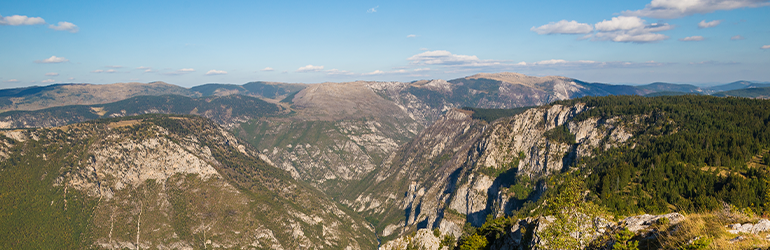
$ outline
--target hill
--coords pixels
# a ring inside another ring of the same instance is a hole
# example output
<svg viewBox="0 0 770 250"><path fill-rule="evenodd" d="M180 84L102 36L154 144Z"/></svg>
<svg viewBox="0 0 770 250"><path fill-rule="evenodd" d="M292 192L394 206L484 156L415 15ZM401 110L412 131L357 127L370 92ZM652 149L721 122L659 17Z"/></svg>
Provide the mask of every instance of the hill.
<svg viewBox="0 0 770 250"><path fill-rule="evenodd" d="M308 85L302 84L281 83L256 81L258 82L250 82L242 85L228 84L206 84L193 87L189 90L199 93L203 96L221 96L234 94L251 96L269 99L281 100L289 95L305 88Z"/></svg>
<svg viewBox="0 0 770 250"><path fill-rule="evenodd" d="M557 195L551 187L567 176L585 180L586 200L600 205L610 213L619 216L649 213L709 211L721 209L723 202L759 213L767 211L766 180L770 180L770 169L761 159L770 147L770 114L768 101L691 95L648 98L635 96L586 97L556 102L491 122L475 119L471 112L453 110L398 149L393 157L361 182L344 202L371 220L385 240L409 234L420 228L439 229L442 234L461 236L466 222L478 228L490 219L506 216L527 216L549 198Z"/></svg>
<svg viewBox="0 0 770 250"><path fill-rule="evenodd" d="M693 85L687 84L676 84L670 83L656 82L651 84L635 86L638 88L652 91L657 92L674 92L689 93L706 94L714 92L706 88L705 90L699 87Z"/></svg>
<svg viewBox="0 0 770 250"><path fill-rule="evenodd" d="M161 82L153 82L151 83L120 83L99 85L97 84L58 84L40 87L36 86L32 87L0 90L0 111L19 110L34 110L52 107L72 105L83 105L98 104L114 102L137 96L150 95L179 95L191 97L201 96L199 94L182 87Z"/></svg>
<svg viewBox="0 0 770 250"><path fill-rule="evenodd" d="M116 102L104 104L63 106L31 111L11 111L0 113L0 128L29 128L62 126L96 119L120 117L154 113L167 114L189 114L198 115L212 119L220 124L230 127L240 122L259 117L278 114L283 108L254 97L236 95L193 98L175 95L164 95L162 96L138 96Z"/></svg>
<svg viewBox="0 0 770 250"><path fill-rule="evenodd" d="M357 215L341 207L318 191L294 180L285 172L272 166L252 147L241 142L218 125L202 117L146 115L75 124L58 128L5 131L1 134L0 191L0 246L11 249L22 248L114 249L135 248L193 248L202 249L212 247L290 249L373 249L377 243L369 225Z"/></svg>
<svg viewBox="0 0 770 250"><path fill-rule="evenodd" d="M738 81L730 83L721 85L719 85L710 87L708 88L716 92L720 92L734 90L750 88L757 88L770 87L770 83L760 83L748 81Z"/></svg>
<svg viewBox="0 0 770 250"><path fill-rule="evenodd" d="M713 96L726 97L742 97L751 98L766 99L770 99L770 87L758 87L756 88L749 88L739 89L714 93Z"/></svg>

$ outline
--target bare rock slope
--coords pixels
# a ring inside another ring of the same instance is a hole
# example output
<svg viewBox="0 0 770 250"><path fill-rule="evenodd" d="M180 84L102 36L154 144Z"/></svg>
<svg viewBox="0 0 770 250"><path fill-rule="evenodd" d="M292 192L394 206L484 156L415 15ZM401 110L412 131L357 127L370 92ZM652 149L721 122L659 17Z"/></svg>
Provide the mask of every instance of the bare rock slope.
<svg viewBox="0 0 770 250"><path fill-rule="evenodd" d="M37 178L42 187L38 194L33 193L25 200L19 201L14 195L22 195L12 189L1 198L4 204L14 204L9 209L23 209L27 202L45 203L46 209L12 213L0 221L3 228L12 228L20 234L34 230L34 224L16 224L11 221L24 221L28 216L47 217L57 213L73 213L74 216L59 218L85 218L82 224L64 223L73 226L72 232L54 230L28 240L44 242L72 234L82 240L72 248L129 249L146 248L175 249L232 248L307 249L373 249L376 243L372 228L363 219L339 206L316 190L292 179L287 173L264 162L265 157L211 121L198 117L177 117L151 116L71 125L59 128L4 132L4 142L1 180L5 183L19 171L33 171L30 178ZM19 246L30 246L23 236L13 234ZM44 195L47 190L60 194L53 196Z"/></svg>
<svg viewBox="0 0 770 250"><path fill-rule="evenodd" d="M451 110L438 121L420 133L414 140L398 149L381 168L373 173L368 185L362 185L358 196L342 201L367 217L382 218L377 225L378 233L385 237L394 237L419 228L439 228L443 234L460 235L463 223L468 222L479 227L490 213L496 216L507 214L521 206L526 200L536 200L546 188L541 180L552 174L566 170L572 162L591 155L595 148L601 149L622 143L631 137L629 130L614 119L599 120L592 119L576 122L571 119L587 109L582 103L572 106L555 105L534 108L509 118L502 119L490 124L484 121L472 119L469 111ZM557 129L566 129L576 137L574 143L555 140L546 135Z"/></svg>

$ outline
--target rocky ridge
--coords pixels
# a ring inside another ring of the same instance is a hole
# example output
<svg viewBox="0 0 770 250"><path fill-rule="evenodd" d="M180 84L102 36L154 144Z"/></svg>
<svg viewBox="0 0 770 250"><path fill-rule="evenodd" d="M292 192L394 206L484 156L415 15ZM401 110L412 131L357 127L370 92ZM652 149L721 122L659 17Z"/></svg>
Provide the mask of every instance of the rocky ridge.
<svg viewBox="0 0 770 250"><path fill-rule="evenodd" d="M572 121L573 117L587 109L583 103L568 107L558 105L534 108L515 116L499 120L491 124L472 119L468 111L451 110L438 121L423 131L411 142L401 147L381 169L374 174L373 183L354 199L342 201L366 216L385 218L376 226L383 237L396 236L420 228L439 228L443 234L460 235L462 226L466 221L479 227L489 214L500 216L508 213L528 200L536 200L545 189L544 183L540 181L551 174L565 171L571 163L583 157L589 157L593 149L613 146L624 142L631 137L631 132L616 119L590 119L579 122ZM547 139L545 133L561 126L565 127L576 136L574 144ZM511 187L517 184L530 189L529 195L516 194Z"/></svg>
<svg viewBox="0 0 770 250"><path fill-rule="evenodd" d="M48 202L65 210L76 201L84 199L94 206L84 210L90 212L90 219L84 231L92 241L82 247L107 249L138 248L249 248L294 249L300 248L319 249L371 249L376 243L372 230L368 224L354 213L347 212L319 192L294 180L286 173L262 161L265 157L248 145L242 143L223 128L200 117L141 117L137 119L129 119L72 125L60 128L5 132L3 137L13 141L11 148L3 152L12 159L31 157L30 145L46 145L46 154L39 155L49 168L43 178L51 180L51 187L63 190L64 197ZM83 147L75 152L56 152L56 148L74 146ZM15 151L24 148L28 154ZM6 174L14 168L3 168Z"/></svg>

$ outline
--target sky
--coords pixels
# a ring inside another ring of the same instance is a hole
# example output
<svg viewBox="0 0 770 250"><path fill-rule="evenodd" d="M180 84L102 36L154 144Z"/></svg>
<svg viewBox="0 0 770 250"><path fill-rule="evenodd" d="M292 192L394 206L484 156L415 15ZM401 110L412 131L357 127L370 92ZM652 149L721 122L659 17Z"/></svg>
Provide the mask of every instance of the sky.
<svg viewBox="0 0 770 250"><path fill-rule="evenodd" d="M770 81L770 0L518 1L158 1L66 1L0 0L0 88L7 88L66 83L164 82L187 87L210 83L241 84L254 81L317 83L363 80L390 81L409 81L425 79L453 79L484 72L516 72L535 76L560 75L588 82L624 84L642 84L656 82L703 84L727 83L739 80Z"/></svg>

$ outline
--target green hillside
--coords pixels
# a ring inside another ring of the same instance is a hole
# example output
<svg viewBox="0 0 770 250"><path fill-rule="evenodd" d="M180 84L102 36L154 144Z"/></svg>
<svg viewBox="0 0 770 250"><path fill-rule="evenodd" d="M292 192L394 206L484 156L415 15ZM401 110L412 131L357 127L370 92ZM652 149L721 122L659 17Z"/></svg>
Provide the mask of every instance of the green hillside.
<svg viewBox="0 0 770 250"><path fill-rule="evenodd" d="M732 97L760 98L766 99L770 98L770 87L764 87L760 88L747 88L720 92L713 94L714 96L725 97L731 96Z"/></svg>
<svg viewBox="0 0 770 250"><path fill-rule="evenodd" d="M632 140L624 146L596 152L594 157L583 159L575 165L584 173L588 173L586 183L595 201L618 213L629 214L642 212L659 213L670 211L693 211L712 210L720 207L723 201L738 207L749 207L758 212L770 211L767 184L770 174L767 164L759 160L770 146L770 102L759 100L687 95L650 98L631 96L588 97L556 103L568 105L584 101L591 109L578 115L576 121L597 117L602 119L617 116L638 129ZM641 119L641 124L633 125L634 119Z"/></svg>

